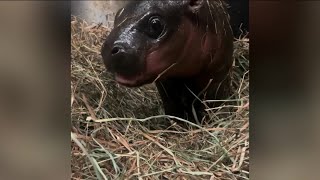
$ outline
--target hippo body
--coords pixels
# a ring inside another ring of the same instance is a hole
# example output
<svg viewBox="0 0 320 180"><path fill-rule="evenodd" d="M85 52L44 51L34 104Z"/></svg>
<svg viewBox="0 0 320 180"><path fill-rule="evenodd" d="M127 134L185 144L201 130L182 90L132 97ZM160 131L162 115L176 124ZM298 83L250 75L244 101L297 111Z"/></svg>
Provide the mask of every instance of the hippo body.
<svg viewBox="0 0 320 180"><path fill-rule="evenodd" d="M200 100L207 99L214 100L227 98L230 94L230 73L233 61L233 34L227 7L224 1L214 0L189 0L179 1L173 0L151 1L146 0L144 1L132 1L123 8L118 11L115 17L114 27L103 44L101 52L105 65L108 71L114 74L115 80L120 84L127 87L138 87L155 82L163 102L164 108L166 114L186 119L193 122L200 122L205 116L205 107ZM205 104L212 107L218 104Z"/></svg>

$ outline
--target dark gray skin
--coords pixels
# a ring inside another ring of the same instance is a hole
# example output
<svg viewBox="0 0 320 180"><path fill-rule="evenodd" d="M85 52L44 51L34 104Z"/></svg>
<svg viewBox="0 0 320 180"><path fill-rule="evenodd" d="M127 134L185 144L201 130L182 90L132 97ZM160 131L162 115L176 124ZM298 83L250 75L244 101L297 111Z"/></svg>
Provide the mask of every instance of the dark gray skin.
<svg viewBox="0 0 320 180"><path fill-rule="evenodd" d="M110 33L102 47L101 53L107 70L114 74L116 81L120 84L129 87L136 87L155 82L163 102L165 113L171 115L186 119L193 122L200 122L204 116L204 111L205 107L198 99L207 99L214 100L228 98L230 91L230 70L232 66L233 58L233 36L226 7L222 1L192 0L179 1L175 0L149 1L133 1L128 4L116 14L114 28ZM218 104L206 104L211 107Z"/></svg>

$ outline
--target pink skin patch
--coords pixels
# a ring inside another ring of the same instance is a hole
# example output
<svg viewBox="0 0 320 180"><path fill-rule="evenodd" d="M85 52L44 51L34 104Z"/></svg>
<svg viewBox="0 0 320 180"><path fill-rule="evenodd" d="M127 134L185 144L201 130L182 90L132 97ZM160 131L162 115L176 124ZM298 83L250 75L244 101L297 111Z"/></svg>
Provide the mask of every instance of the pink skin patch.
<svg viewBox="0 0 320 180"><path fill-rule="evenodd" d="M210 61L211 59L210 53L214 52L218 47L219 42L215 35L209 32L204 32L200 30L196 27L186 18L184 18L181 24L179 29L172 37L172 38L155 50L148 54L146 58L146 74L144 75L152 74L157 76L161 73L162 78L158 78L161 79L169 76L172 77L187 77L193 76L200 73Z"/></svg>
<svg viewBox="0 0 320 180"><path fill-rule="evenodd" d="M134 76L124 76L120 74L116 73L115 75L115 79L119 84L129 87L136 87L140 86L149 82L147 78L146 80L146 76L142 73L139 74Z"/></svg>
<svg viewBox="0 0 320 180"><path fill-rule="evenodd" d="M115 80L120 84L127 86L132 86L136 84L137 84L137 82L140 77L141 76L126 77L121 75L117 73L115 75Z"/></svg>

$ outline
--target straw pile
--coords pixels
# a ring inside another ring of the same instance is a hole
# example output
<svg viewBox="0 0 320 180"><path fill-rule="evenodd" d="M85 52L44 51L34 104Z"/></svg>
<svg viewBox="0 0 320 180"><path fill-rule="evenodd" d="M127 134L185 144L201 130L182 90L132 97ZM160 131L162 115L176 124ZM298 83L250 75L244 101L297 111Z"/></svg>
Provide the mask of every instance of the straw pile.
<svg viewBox="0 0 320 180"><path fill-rule="evenodd" d="M249 179L249 62L248 57L249 41L246 37L236 40L234 54L235 60L233 78L234 95L218 108L207 110L212 118L200 126L193 124L183 127L171 120L165 115L161 106L161 101L154 85L147 85L140 88L127 88L119 86L105 70L100 54L100 48L110 29L100 25L88 25L85 21L72 16L72 92L71 96L72 116L71 145L72 179L216 179Z"/></svg>

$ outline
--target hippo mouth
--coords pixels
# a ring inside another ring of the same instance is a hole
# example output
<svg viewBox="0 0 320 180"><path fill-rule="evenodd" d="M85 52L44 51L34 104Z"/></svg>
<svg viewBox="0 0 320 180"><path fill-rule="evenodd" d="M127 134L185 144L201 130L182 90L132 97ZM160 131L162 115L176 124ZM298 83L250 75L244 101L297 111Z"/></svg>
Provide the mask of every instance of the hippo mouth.
<svg viewBox="0 0 320 180"><path fill-rule="evenodd" d="M157 55L156 51L152 52L154 53L150 53L144 61L146 62L145 67L145 69L141 71L137 71L136 73L128 74L123 72L117 71L119 72L114 72L114 77L115 81L121 85L128 87L138 87L143 86L143 85L152 83L157 80L159 75L165 72L169 69L172 65L165 62L162 62Z"/></svg>
<svg viewBox="0 0 320 180"><path fill-rule="evenodd" d="M119 73L115 73L115 81L121 85L128 87L137 87L141 86L145 84L151 83L155 78L151 77L147 77L142 73L134 75L129 76L123 75Z"/></svg>

